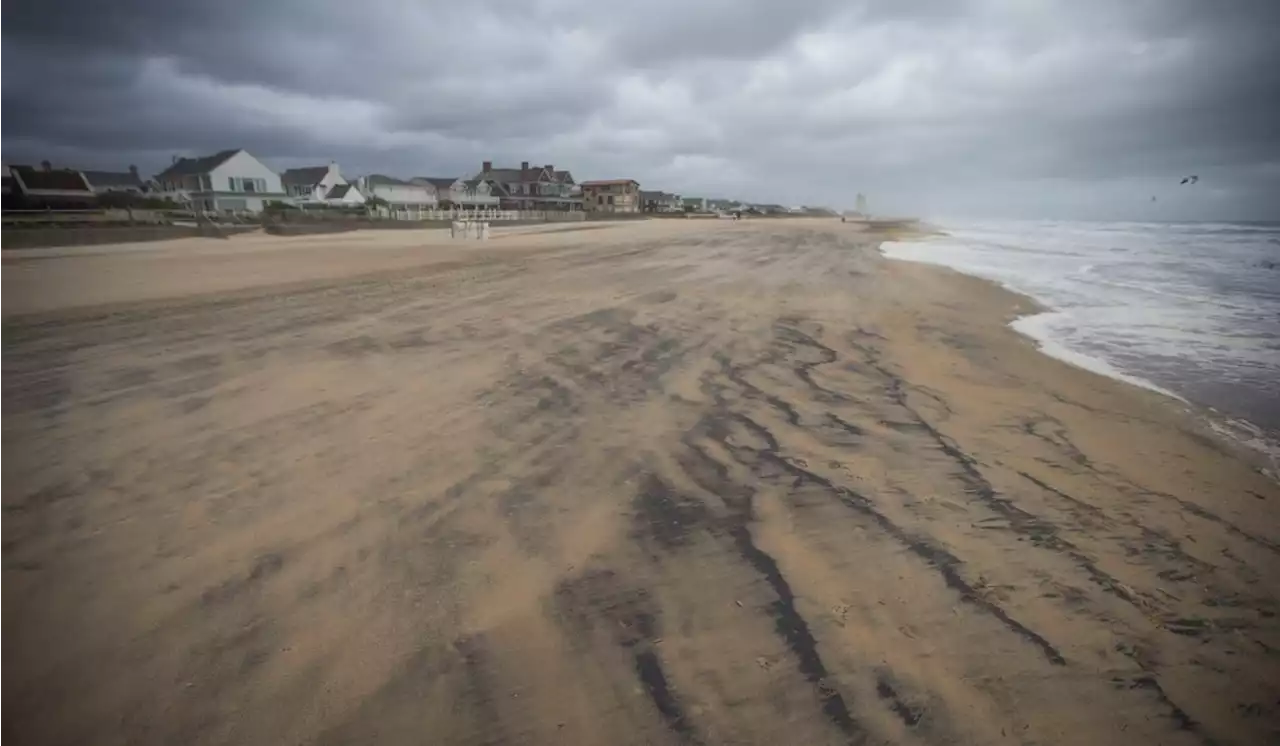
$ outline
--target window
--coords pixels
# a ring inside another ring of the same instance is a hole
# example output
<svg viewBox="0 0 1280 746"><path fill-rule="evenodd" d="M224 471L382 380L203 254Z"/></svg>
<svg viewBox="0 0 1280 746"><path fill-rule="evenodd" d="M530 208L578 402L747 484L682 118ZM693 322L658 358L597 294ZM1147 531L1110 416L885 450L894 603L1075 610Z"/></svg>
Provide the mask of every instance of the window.
<svg viewBox="0 0 1280 746"><path fill-rule="evenodd" d="M604 203L604 197L598 195L597 198L597 204L599 205L603 205Z"/></svg>
<svg viewBox="0 0 1280 746"><path fill-rule="evenodd" d="M229 177L229 190L233 192L256 193L265 193L267 190L265 179L245 177Z"/></svg>
<svg viewBox="0 0 1280 746"><path fill-rule="evenodd" d="M609 205L613 205L615 204L615 200L614 196L610 195L608 198L608 203Z"/></svg>

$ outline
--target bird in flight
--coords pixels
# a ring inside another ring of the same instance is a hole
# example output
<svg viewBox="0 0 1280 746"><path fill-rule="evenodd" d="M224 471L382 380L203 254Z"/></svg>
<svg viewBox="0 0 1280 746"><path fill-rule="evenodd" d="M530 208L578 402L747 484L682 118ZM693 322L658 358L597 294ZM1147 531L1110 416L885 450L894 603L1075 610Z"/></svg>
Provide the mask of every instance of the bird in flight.
<svg viewBox="0 0 1280 746"><path fill-rule="evenodd" d="M1192 175L1183 178L1179 184L1194 184L1198 182L1198 175Z"/></svg>

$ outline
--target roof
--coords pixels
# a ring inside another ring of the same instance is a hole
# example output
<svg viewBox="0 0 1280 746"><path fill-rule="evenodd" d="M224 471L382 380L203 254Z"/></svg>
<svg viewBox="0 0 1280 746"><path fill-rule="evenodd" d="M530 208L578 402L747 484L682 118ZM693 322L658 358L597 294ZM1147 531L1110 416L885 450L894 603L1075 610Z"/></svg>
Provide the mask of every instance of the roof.
<svg viewBox="0 0 1280 746"><path fill-rule="evenodd" d="M527 180L526 176L529 172L523 172L519 169L492 169L487 172L482 172L481 177L487 179L503 183L521 182ZM540 173L542 169L538 169L535 173Z"/></svg>
<svg viewBox="0 0 1280 746"><path fill-rule="evenodd" d="M548 171L545 166L531 166L526 172L518 168L494 168L487 172L481 172L477 177L504 183L539 182L544 181L544 173L548 181L555 183L573 183L573 178L568 170L554 170Z"/></svg>
<svg viewBox="0 0 1280 746"><path fill-rule="evenodd" d="M194 158L181 158L159 174L155 179L162 181L174 177L209 173L240 152L243 149L232 149L218 152L214 155Z"/></svg>
<svg viewBox="0 0 1280 746"><path fill-rule="evenodd" d="M332 187L326 195L326 199L339 199L344 198L353 187L351 184L340 184Z"/></svg>
<svg viewBox="0 0 1280 746"><path fill-rule="evenodd" d="M437 188L446 190L452 188L453 185L459 181L459 177L416 177L410 181L421 183L427 183Z"/></svg>
<svg viewBox="0 0 1280 746"><path fill-rule="evenodd" d="M380 174L373 174L366 177L367 183L374 185L379 184L405 186L423 186L420 184L416 184L412 182Z"/></svg>
<svg viewBox="0 0 1280 746"><path fill-rule="evenodd" d="M80 171L69 169L56 169L48 170L38 169L28 166L15 165L10 167L11 173L15 174L19 179L24 191L47 191L80 192L91 193L91 190Z"/></svg>
<svg viewBox="0 0 1280 746"><path fill-rule="evenodd" d="M633 179L612 179L608 180L597 180L580 182L580 186L585 187L610 186L614 185L639 184L639 182Z"/></svg>
<svg viewBox="0 0 1280 746"><path fill-rule="evenodd" d="M329 166L317 166L313 167L304 167L285 170L281 175L281 180L284 185L313 185L317 184L328 174Z"/></svg>
<svg viewBox="0 0 1280 746"><path fill-rule="evenodd" d="M143 187L143 182L135 171L118 172L104 171L81 171L91 186L104 187L118 186L123 187Z"/></svg>

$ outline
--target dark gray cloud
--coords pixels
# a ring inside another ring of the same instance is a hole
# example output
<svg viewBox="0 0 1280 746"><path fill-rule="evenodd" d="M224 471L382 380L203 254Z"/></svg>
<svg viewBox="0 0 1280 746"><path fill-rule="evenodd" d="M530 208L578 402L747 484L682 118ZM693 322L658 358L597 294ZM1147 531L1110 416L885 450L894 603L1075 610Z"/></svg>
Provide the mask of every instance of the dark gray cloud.
<svg viewBox="0 0 1280 746"><path fill-rule="evenodd" d="M55 8L18 1L3 4L3 155L7 163L47 159L89 167L161 167L175 155L242 146L279 167L336 159L350 173L453 174L476 170L481 160L550 162L571 168L578 177L635 176L648 186L772 201L849 205L860 190L882 211L942 215L966 213L1136 218L1277 218L1280 207L1280 2L1261 0L1212 5L1195 0L1067 1L966 0L911 3L828 0L588 3L574 1L431 3L402 0L185 3L150 0L65 0ZM1203 177L1198 190L1176 189L1178 176L1195 172Z"/></svg>

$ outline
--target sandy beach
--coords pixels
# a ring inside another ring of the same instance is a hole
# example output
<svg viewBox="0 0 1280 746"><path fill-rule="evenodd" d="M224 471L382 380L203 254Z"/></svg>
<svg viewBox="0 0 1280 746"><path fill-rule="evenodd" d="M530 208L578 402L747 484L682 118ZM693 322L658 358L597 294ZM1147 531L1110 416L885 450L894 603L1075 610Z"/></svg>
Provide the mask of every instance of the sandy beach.
<svg viewBox="0 0 1280 746"><path fill-rule="evenodd" d="M879 256L884 231L834 220L666 221L496 230L490 242L452 243L445 231L394 231L4 253L3 735L23 744L481 744L1258 744L1280 740L1280 490L1251 454L1214 437L1185 404L1051 360L1006 324L1034 310L1033 302L976 278Z"/></svg>

